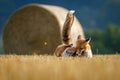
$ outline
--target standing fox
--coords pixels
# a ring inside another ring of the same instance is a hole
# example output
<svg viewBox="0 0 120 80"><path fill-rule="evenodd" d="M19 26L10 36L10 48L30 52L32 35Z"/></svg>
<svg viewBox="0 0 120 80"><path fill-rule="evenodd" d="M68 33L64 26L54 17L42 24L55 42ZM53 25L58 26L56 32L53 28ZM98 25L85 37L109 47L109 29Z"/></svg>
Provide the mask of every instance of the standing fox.
<svg viewBox="0 0 120 80"><path fill-rule="evenodd" d="M89 43L91 39L89 38L90 39L85 39L80 36L82 35L78 35L78 37L76 41L76 46L74 46L71 44L70 43L70 35L71 29L74 19L74 15L73 15L75 11L74 10L70 10L72 11L69 11L66 17L66 19L63 26L62 34L62 38L63 44L59 45L56 49L54 53L57 57L62 57L77 56L85 56L91 58L92 56L91 45L90 47Z"/></svg>

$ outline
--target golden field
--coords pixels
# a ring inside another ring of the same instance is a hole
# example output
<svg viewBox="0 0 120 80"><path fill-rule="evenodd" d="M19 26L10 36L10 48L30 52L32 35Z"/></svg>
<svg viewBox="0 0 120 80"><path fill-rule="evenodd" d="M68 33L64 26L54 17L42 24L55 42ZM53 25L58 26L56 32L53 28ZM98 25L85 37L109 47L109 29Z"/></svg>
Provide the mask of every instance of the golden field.
<svg viewBox="0 0 120 80"><path fill-rule="evenodd" d="M94 57L90 59L88 58L73 57L65 58L60 58L53 56L43 55L45 56L37 55L16 55L1 55L0 58L0 80L120 80L120 55L97 55L93 56Z"/></svg>

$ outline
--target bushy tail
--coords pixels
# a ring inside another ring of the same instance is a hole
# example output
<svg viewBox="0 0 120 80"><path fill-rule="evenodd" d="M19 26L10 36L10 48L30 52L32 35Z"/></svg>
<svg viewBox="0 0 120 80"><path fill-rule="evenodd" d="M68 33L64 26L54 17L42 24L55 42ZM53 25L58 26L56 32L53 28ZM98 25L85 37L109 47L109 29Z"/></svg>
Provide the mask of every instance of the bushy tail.
<svg viewBox="0 0 120 80"><path fill-rule="evenodd" d="M70 35L71 29L74 19L74 15L72 14L76 11L72 10L70 10L67 15L66 18L66 19L63 26L62 35L63 43L69 45L70 43Z"/></svg>

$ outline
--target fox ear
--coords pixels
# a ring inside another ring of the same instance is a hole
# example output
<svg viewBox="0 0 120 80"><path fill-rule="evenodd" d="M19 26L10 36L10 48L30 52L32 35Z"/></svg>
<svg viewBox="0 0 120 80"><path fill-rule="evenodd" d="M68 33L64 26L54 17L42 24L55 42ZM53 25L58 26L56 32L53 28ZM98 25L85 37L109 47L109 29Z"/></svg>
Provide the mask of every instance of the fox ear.
<svg viewBox="0 0 120 80"><path fill-rule="evenodd" d="M80 35L79 34L77 39L81 39L83 37Z"/></svg>
<svg viewBox="0 0 120 80"><path fill-rule="evenodd" d="M85 40L88 44L89 43L91 39L92 38L89 38Z"/></svg>

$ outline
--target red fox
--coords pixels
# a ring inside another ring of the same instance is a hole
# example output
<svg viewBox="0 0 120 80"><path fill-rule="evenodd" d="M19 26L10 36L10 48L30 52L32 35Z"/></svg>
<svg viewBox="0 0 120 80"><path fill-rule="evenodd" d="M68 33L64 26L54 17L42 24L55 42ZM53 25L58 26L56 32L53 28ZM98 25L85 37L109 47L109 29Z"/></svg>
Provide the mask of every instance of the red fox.
<svg viewBox="0 0 120 80"><path fill-rule="evenodd" d="M56 49L54 53L57 57L61 57L76 56L85 56L91 58L92 57L92 53L90 44L89 43L91 39L89 38L90 39L85 39L80 36L82 35L78 35L78 37L76 41L76 46L74 46L71 44L70 43L70 35L71 29L74 19L74 15L73 15L75 11L73 10L72 10L68 12L66 18L66 19L63 26L62 34L62 38L63 44L59 45Z"/></svg>

